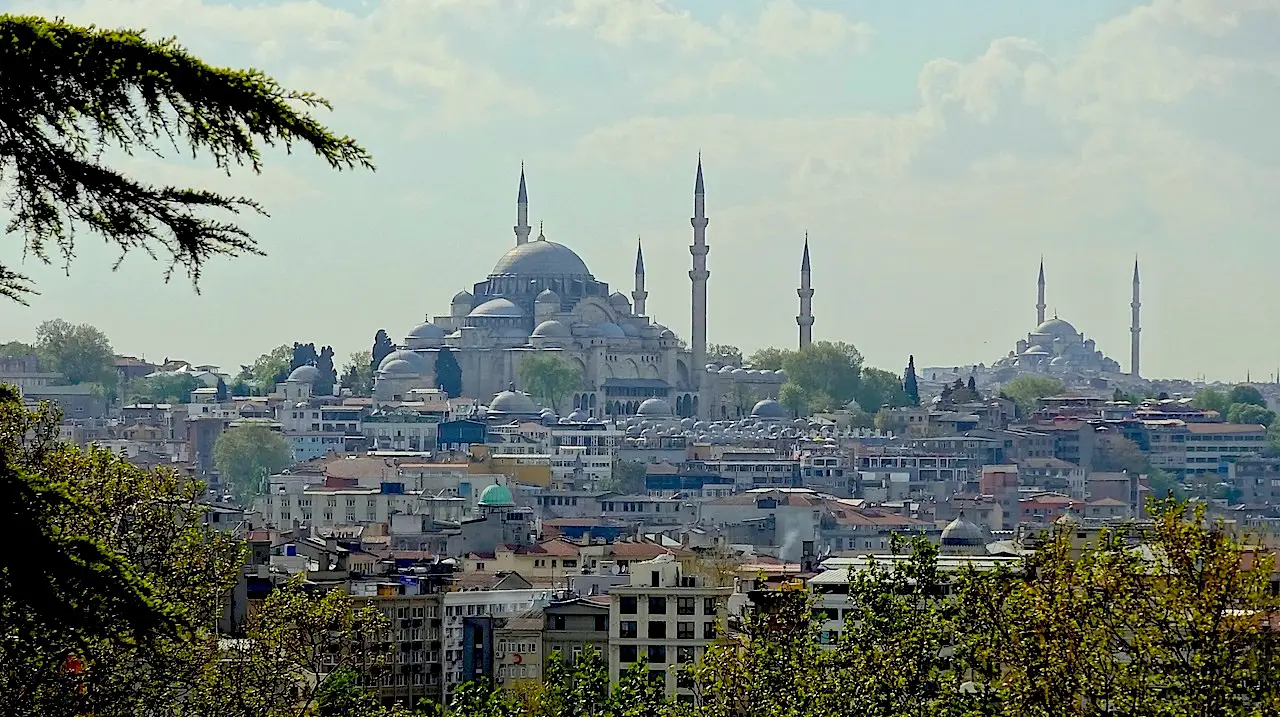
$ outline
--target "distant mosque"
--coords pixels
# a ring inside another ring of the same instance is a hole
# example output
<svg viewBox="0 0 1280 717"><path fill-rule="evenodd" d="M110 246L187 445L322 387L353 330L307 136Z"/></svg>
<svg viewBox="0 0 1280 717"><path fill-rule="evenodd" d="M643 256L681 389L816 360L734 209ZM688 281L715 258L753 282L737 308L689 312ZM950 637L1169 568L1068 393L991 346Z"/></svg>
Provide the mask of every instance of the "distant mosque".
<svg viewBox="0 0 1280 717"><path fill-rule="evenodd" d="M691 255L691 342L687 345L669 328L648 317L643 250L637 240L633 290L629 297L595 278L579 255L565 245L548 240L540 227L536 239L531 239L527 185L522 166L518 191L514 246L499 259L486 279L453 296L449 314L430 317L409 331L398 349L381 361L375 376L374 398L387 403L406 399L414 389L437 388L436 361L443 351L451 351L462 371L462 396L495 403L529 402L528 397L515 391L521 385L520 366L525 358L544 352L560 356L578 370L583 382L570 397L571 406L549 407L557 411L598 418L642 415L653 419L734 417L744 389L759 399L775 399L786 373L707 363L707 261L705 187L700 157L694 186ZM808 238L806 234L801 265L797 323L801 348L811 342L813 321Z"/></svg>
<svg viewBox="0 0 1280 717"><path fill-rule="evenodd" d="M1038 278L1037 327L1025 339L1017 341L1015 349L994 364L992 368L1040 373L1090 375L1123 373L1119 362L1106 356L1096 348L1095 341L1077 330L1072 324L1056 315L1046 320L1046 284L1043 260L1041 261ZM1130 376L1140 377L1140 302L1139 298L1140 284L1137 259L1135 259L1132 282Z"/></svg>

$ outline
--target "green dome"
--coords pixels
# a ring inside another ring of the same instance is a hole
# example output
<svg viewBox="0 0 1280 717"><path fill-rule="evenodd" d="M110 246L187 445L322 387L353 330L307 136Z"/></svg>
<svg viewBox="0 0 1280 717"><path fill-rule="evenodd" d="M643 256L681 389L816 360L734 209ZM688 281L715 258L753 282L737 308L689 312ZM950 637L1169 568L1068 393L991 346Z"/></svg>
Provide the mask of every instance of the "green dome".
<svg viewBox="0 0 1280 717"><path fill-rule="evenodd" d="M501 507L514 506L515 504L511 491L506 486L496 483L486 487L480 495L479 501L479 505Z"/></svg>

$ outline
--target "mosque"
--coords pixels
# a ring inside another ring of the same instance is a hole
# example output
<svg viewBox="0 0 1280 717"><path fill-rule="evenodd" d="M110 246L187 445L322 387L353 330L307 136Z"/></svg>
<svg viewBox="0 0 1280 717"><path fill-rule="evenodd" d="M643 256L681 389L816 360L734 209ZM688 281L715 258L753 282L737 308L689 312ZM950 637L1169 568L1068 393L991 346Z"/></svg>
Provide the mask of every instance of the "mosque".
<svg viewBox="0 0 1280 717"><path fill-rule="evenodd" d="M1098 350L1094 340L1077 331L1073 325L1055 315L1046 319L1046 286L1043 260L1040 265L1038 281L1037 325L1024 340L1018 340L1014 349L993 365L993 369L1011 369L1016 371L1067 375L1122 374L1121 364ZM1140 284L1138 264L1135 258L1133 274L1131 310L1131 340L1130 375L1136 379L1140 374L1140 302L1139 298Z"/></svg>
<svg viewBox="0 0 1280 717"><path fill-rule="evenodd" d="M516 389L521 384L520 367L522 360L539 352L553 353L575 366L583 381L571 397L572 405L552 409L579 412L593 418L633 416L643 410L654 418L731 418L744 390L758 399L775 399L786 373L707 363L707 260L705 192L701 158L695 176L691 255L691 341L687 344L671 329L647 316L643 249L637 242L633 289L629 297L595 277L578 254L565 245L547 239L541 228L533 240L524 168L519 179L514 246L497 261L487 278L454 295L448 314L429 317L408 332L400 346L380 363L375 376L374 398L393 402L417 389L438 387L434 366L442 351L451 351L462 371L462 395L480 400ZM807 235L801 265L799 330L801 347L810 342L813 324Z"/></svg>

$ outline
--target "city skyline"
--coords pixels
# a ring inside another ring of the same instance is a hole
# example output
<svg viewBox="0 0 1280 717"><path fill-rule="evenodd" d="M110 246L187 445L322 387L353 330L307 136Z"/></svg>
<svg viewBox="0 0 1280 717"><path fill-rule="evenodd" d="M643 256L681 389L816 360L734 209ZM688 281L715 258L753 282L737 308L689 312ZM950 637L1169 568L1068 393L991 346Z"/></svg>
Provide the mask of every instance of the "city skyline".
<svg viewBox="0 0 1280 717"><path fill-rule="evenodd" d="M337 110L321 118L369 146L380 172L330 176L315 158L270 155L264 176L224 178L195 165L133 160L123 165L148 178L223 189L260 198L273 218L245 220L270 256L211 264L198 296L181 280L161 286L162 268L131 256L116 275L105 268L115 257L90 240L66 279L57 267L18 266L39 280L31 308L6 307L7 333L29 340L40 320L57 317L102 327L120 353L215 363L230 371L284 341L331 343L340 356L369 347L374 331L413 325L486 272L511 243L511 195L521 160L527 165L532 222L580 254L600 280L629 291L636 234L644 241L649 314L689 340L688 182L701 149L708 188L708 343L794 347L799 263L806 230L813 255L813 340L851 341L872 365L899 370L910 353L925 365L992 363L1033 324L1036 263L1043 254L1053 287L1047 308L1091 335L1106 354L1125 357L1130 341L1130 277L1134 253L1141 254L1143 374L1233 380L1271 375L1280 339L1252 329L1279 300L1264 282L1280 251L1264 240L1280 223L1262 188L1274 181L1278 144L1247 120L1267 110L1243 104L1273 50L1249 39L1277 15L1231 13L1215 2L1083 3L1070 10L1034 2L1035 12L1000 2L959 24L936 12L921 26L910 11L831 3L708 4L691 14L661 3L392 3L334 6L284 2L251 6L183 1L160 7L134 2L54 2L52 10L74 22L146 27L153 36L172 35L213 63L259 66L285 83L329 97ZM441 40L407 43L413 30L472 33L483 23L491 39L469 55ZM518 53L493 46L516 36L530 47L564 50L560 60L541 50L521 68ZM632 76L617 64L623 58L656 60ZM1195 339L1208 326L1234 347ZM569 57L598 59L595 69L563 66ZM1280 101L1264 87L1252 102ZM3 256L18 265L12 240ZM1191 111L1210 103L1220 114Z"/></svg>

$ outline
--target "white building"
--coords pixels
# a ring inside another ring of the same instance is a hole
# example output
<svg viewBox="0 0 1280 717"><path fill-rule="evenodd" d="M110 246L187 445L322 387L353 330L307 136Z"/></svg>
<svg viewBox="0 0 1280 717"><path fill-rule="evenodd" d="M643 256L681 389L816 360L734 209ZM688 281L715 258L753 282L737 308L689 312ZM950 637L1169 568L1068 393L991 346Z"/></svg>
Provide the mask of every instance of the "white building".
<svg viewBox="0 0 1280 717"><path fill-rule="evenodd" d="M443 597L444 622L443 626L444 668L446 696L458 685L465 681L463 674L463 620L470 617L511 618L539 604L549 601L551 593L546 589L526 589L498 590L463 590L445 593Z"/></svg>

